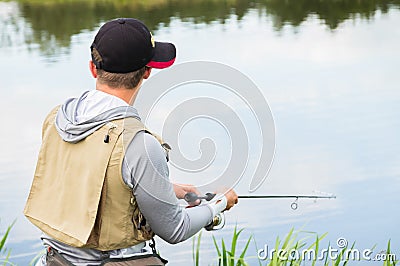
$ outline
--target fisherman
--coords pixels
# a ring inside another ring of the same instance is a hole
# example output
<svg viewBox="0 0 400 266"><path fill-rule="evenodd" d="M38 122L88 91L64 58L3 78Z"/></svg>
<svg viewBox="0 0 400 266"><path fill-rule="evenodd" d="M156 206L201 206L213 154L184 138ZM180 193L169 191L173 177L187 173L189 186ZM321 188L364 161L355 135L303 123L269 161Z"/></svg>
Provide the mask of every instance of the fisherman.
<svg viewBox="0 0 400 266"><path fill-rule="evenodd" d="M78 97L69 99L51 111L44 122L42 132L42 143L30 192L24 212L27 218L43 232L41 238L47 252L36 265L162 265L166 263L156 252L153 238L155 234L172 245L186 240L211 223L216 215L234 206L238 200L236 193L228 189L218 201L190 208L180 206L178 199L183 199L188 192L200 194L193 185L179 185L170 183L167 163L169 146L154 134L148 131L142 123L136 109L132 107L143 80L149 78L152 68L167 68L174 63L176 51L172 43L155 42L149 30L141 21L131 18L120 18L105 23L99 30L91 46L92 59L89 63L91 74L96 80L96 89L85 92Z"/></svg>

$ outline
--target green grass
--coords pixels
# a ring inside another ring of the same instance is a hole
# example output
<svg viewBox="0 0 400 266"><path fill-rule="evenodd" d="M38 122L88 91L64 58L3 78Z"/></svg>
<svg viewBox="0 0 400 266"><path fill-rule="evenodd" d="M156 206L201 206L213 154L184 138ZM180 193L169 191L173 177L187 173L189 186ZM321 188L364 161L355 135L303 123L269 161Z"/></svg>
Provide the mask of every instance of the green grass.
<svg viewBox="0 0 400 266"><path fill-rule="evenodd" d="M8 226L3 236L0 236L1 240L0 241L0 261L1 265L11 265L13 264L9 262L9 257L11 253L11 250L7 249L5 246L7 239L11 230L11 229L15 223L15 221L9 226Z"/></svg>
<svg viewBox="0 0 400 266"><path fill-rule="evenodd" d="M202 232L201 230L197 237L197 243L196 241L196 237L193 238L192 252L193 256L193 261L196 266L199 266L200 256L200 247Z"/></svg>
<svg viewBox="0 0 400 266"><path fill-rule="evenodd" d="M212 238L217 256L218 265L223 266L244 266L249 265L245 260L246 254L252 239L252 235L248 238L244 247L239 254L237 247L238 241L240 235L244 229L238 230L235 225L231 241L230 249L226 244L226 242L222 237L221 241L221 245L217 243L217 239L212 234ZM192 252L193 258L193 262L195 266L204 265L200 263L200 249L202 234L202 230L197 236L193 238Z"/></svg>
<svg viewBox="0 0 400 266"><path fill-rule="evenodd" d="M386 255L386 258L384 262L383 266L394 266L398 264L399 260L397 260L390 254L392 254L391 247L391 242L389 239L388 243L385 255Z"/></svg>
<svg viewBox="0 0 400 266"><path fill-rule="evenodd" d="M252 238L252 235L248 238L244 248L243 249L239 256L237 256L236 250L239 237L240 234L242 233L243 229L237 230L237 226L235 226L231 241L231 246L230 250L228 250L225 244L225 242L223 238L221 240L221 247L220 249L214 236L212 236L214 245L218 255L218 261L219 265L228 266L235 266L233 265L241 266L248 265L245 261L245 256Z"/></svg>
<svg viewBox="0 0 400 266"><path fill-rule="evenodd" d="M358 258L353 253L356 249L355 242L342 248L338 248L336 244L328 243L326 248L322 247L322 240L327 236L327 232L319 236L316 232L302 231L296 231L292 228L282 240L278 235L272 248L276 251L268 250L266 251L268 255L259 257L255 256L247 256L248 250L251 242L255 243L255 249L249 253L257 255L259 250L252 235L248 237L242 250L238 253L238 241L240 236L244 229L239 230L235 225L230 242L230 246L226 244L227 242L223 237L219 243L213 234L212 239L216 253L213 261L218 260L218 266L242 266L249 265L246 259L252 258L258 261L259 266L296 266L309 265L313 266L317 265L332 266L347 266L351 265L353 261L364 261L362 257ZM385 252L380 254L381 258L380 264L384 266L397 266L399 261L395 257L391 247L391 242L389 239ZM200 263L200 258L201 252L200 248L202 236L202 231L197 236L193 238L193 262L195 266L204 265L215 265L213 264L204 264ZM331 256L328 254L330 250L336 251ZM372 258L378 254L374 253L370 257ZM324 254L322 260L320 253ZM375 250L375 245L371 250ZM365 262L370 264L370 261Z"/></svg>
<svg viewBox="0 0 400 266"><path fill-rule="evenodd" d="M286 236L282 239L278 236L275 241L274 250L279 250L279 252L274 252L271 257L267 256L265 260L258 259L259 265L274 266L295 266L308 265L315 266L321 250L321 241L327 236L327 232L319 236L316 232L296 231L292 228ZM245 240L245 244L241 251L238 250L238 244L240 236L245 229L239 229L235 225L230 242L229 247L223 237L219 243L213 234L212 237L213 242L216 253L215 257L219 266L245 266L249 265L246 259L257 258L256 256L246 256L251 242L253 241L256 247L253 254L257 254L258 249L252 234ZM352 258L349 256L351 250L355 249L355 242L348 248L347 246L339 250L336 258L330 258L327 254L322 265L319 260L317 265L332 266L342 266L351 265ZM0 236L0 265L15 265L9 261L11 251L6 248L6 242L9 236L11 230L15 223L15 220L5 231L4 235ZM385 252L380 254L382 259L383 266L398 266L399 260L394 257L391 245L391 241L389 239ZM195 266L204 265L200 263L202 231L195 237L193 237L193 243L192 248L193 262ZM290 253L296 251L300 254L305 250L310 251L318 256L313 256L312 259L307 260L308 264L302 260L302 256L297 257ZM31 261L30 266L39 258L41 254L37 254L39 255ZM314 235L314 240L307 246L307 241ZM329 249L332 245L328 242L328 248L323 250ZM306 237L300 238L305 233Z"/></svg>

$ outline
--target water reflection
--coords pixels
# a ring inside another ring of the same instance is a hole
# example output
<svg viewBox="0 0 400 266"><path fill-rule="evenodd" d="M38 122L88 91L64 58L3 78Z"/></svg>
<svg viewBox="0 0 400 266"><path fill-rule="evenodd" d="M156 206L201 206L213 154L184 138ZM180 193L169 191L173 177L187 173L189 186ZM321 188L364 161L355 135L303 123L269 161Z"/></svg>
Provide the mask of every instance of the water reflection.
<svg viewBox="0 0 400 266"><path fill-rule="evenodd" d="M229 238L230 227L236 222L248 232L253 229L259 244L274 243L275 236L284 236L291 227L300 228L306 224L306 228L320 233L329 232L329 242L343 236L357 241L357 247L369 248L376 244L381 248L391 237L394 248L400 246L398 230L398 213L400 181L399 168L400 100L398 67L400 60L399 42L400 32L396 27L400 22L399 1L233 1L182 1L166 0L148 1L143 5L92 1L67 3L71 0L57 0L57 4L50 5L43 0L39 3L19 2L0 2L0 50L2 81L0 103L4 128L0 134L0 219L0 230L17 218L9 243L12 249L13 263L26 266L40 248L39 233L22 215L22 210L29 188L40 143L41 123L48 110L71 96L77 96L84 90L93 88L93 82L87 69L88 49L99 23L117 16L137 16L157 31L157 37L175 41L180 49L178 60L213 60L231 65L252 78L262 90L270 104L277 124L277 155L267 182L258 192L266 194L281 194L285 193L308 194L314 189L337 194L338 199L329 201L300 201L299 209L295 212L290 209L290 201L241 201L240 206L227 215L228 227L216 234ZM161 253L167 254L173 265L189 265L191 261L190 241L173 247L160 243ZM186 89L184 95L171 95L167 106L173 106L184 97L205 96L205 89ZM232 105L237 102L228 95L214 90L212 95ZM202 254L213 247L210 235L203 235ZM190 134L182 136L182 145L196 143ZM197 145L187 145L189 156L198 151ZM257 141L249 147L257 156ZM249 169L255 169L255 158L249 162ZM216 144L224 146L226 138ZM177 178L171 166L171 177ZM254 126L249 119L249 130ZM49 59L57 62L48 64Z"/></svg>
<svg viewBox="0 0 400 266"><path fill-rule="evenodd" d="M298 27L311 16L316 16L331 30L336 30L345 20L360 18L371 20L378 11L385 13L392 7L400 8L400 0L379 0L357 1L351 0L331 1L309 0L290 0L286 1L276 0L258 0L254 1L246 0L227 1L205 0L174 0L170 1L156 0L137 3L133 1L129 2L123 1L63 1L59 2L47 1L32 1L27 0L8 3L7 8L2 7L0 25L0 48L18 45L25 42L29 49L34 49L37 44L42 55L48 58L61 52L68 53L71 43L71 37L76 34L97 28L100 23L116 17L135 17L141 19L154 31L161 26L168 26L174 18L178 18L189 25L220 23L224 24L227 19L233 18L239 21L250 12L255 11L261 16L265 16L273 22L274 30L280 31L287 25ZM19 38L14 37L17 32ZM18 18L24 18L23 22Z"/></svg>

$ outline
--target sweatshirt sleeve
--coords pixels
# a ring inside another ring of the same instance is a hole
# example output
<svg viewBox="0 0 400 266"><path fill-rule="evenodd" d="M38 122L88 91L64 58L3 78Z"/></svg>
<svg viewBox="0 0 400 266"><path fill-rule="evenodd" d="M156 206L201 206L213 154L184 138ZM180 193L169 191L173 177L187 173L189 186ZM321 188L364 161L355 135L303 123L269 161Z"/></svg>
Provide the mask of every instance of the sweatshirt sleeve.
<svg viewBox="0 0 400 266"><path fill-rule="evenodd" d="M164 150L156 139L151 135L140 131L133 139L126 150L125 157L123 162L122 173L124 180L133 190L134 195L138 204L139 208L155 234L170 243L178 243L189 238L211 222L213 215L213 209L207 205L199 206L192 208L186 208L180 205L178 200L174 192L173 186L169 179L169 173Z"/></svg>

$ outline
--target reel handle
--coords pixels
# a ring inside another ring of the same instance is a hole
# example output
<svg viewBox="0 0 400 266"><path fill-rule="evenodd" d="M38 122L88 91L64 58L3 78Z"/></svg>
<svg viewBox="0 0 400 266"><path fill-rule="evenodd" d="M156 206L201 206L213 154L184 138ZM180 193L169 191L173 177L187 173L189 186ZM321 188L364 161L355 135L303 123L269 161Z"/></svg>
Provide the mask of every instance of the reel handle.
<svg viewBox="0 0 400 266"><path fill-rule="evenodd" d="M185 194L184 199L185 201L189 203L194 202L199 199L201 200L204 199L207 201L211 201L216 195L215 193L206 193L205 196L200 196L193 192L189 192Z"/></svg>
<svg viewBox="0 0 400 266"><path fill-rule="evenodd" d="M208 231L212 231L219 230L223 228L225 224L225 217L224 213L220 213L215 216L214 217L211 223L204 228Z"/></svg>

